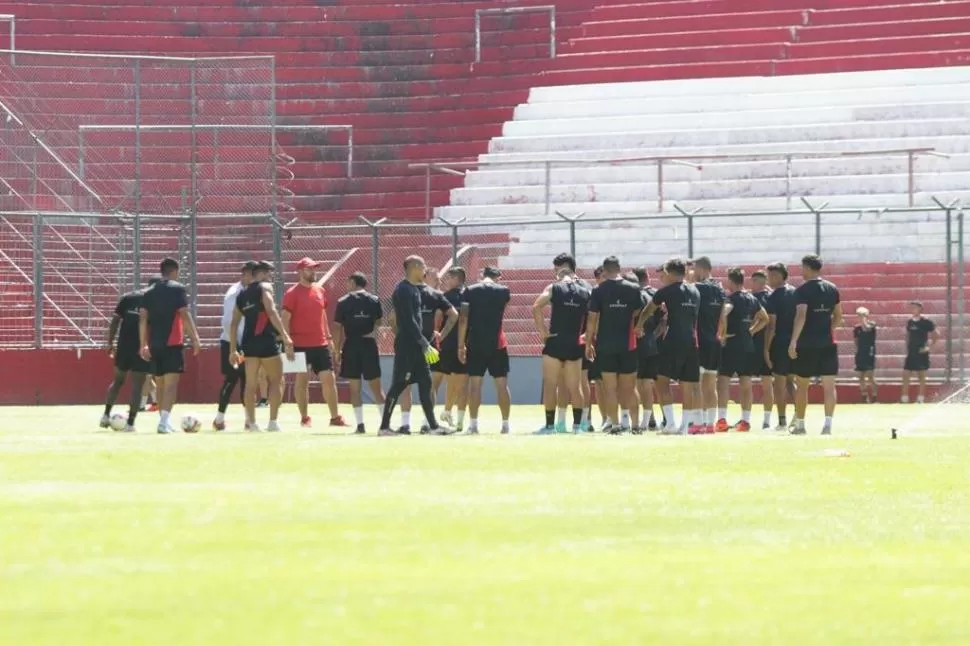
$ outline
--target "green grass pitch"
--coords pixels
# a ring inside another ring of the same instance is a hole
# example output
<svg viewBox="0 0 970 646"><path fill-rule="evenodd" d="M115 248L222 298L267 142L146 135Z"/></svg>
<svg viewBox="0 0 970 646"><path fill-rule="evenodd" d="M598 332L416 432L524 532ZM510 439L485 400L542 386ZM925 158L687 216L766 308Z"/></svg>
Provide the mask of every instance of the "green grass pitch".
<svg viewBox="0 0 970 646"><path fill-rule="evenodd" d="M837 412L834 438L818 437L821 411L812 407L808 438L761 434L693 437L527 436L542 421L539 406L516 408L512 436L499 436L495 409L483 414L483 436L375 438L376 410L368 410L369 437L296 429L294 408L285 408L283 435L237 433L160 436L153 433L156 415L145 414L135 437L97 430L98 407L5 408L0 433L0 644L12 646L415 645L621 645L970 644L970 437L965 406L952 406L930 430L891 440L889 430L918 414L917 406L845 406ZM183 406L200 414L208 428L213 407ZM238 430L242 416L235 408L229 422ZM843 448L851 457L827 456Z"/></svg>

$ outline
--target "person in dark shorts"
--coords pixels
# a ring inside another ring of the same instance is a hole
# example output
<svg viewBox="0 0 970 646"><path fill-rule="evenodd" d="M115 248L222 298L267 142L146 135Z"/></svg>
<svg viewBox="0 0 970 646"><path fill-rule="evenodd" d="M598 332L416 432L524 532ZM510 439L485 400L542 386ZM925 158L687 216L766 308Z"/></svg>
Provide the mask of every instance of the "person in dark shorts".
<svg viewBox="0 0 970 646"><path fill-rule="evenodd" d="M789 274L786 264L775 262L766 268L769 284L772 290L767 300L765 308L769 316L769 323L765 340L765 361L772 372L774 396L774 400L778 416L778 425L775 430L782 432L788 431L787 418L787 405L790 392L793 388L794 376L788 350L791 341L796 311L795 288L787 282Z"/></svg>
<svg viewBox="0 0 970 646"><path fill-rule="evenodd" d="M821 380L824 394L825 419L822 435L830 435L836 402L835 384L839 369L838 349L834 339L833 330L841 325L843 316L838 287L820 276L823 265L821 258L814 254L808 254L802 260L802 274L804 281L795 291L796 313L789 353L797 379L796 396L796 423L792 433L798 435L805 435L805 416L808 404L808 389L812 379L818 376Z"/></svg>
<svg viewBox="0 0 970 646"><path fill-rule="evenodd" d="M252 282L252 272L257 263L253 261L248 261L242 266L240 274L240 280L232 285L226 292L223 302L223 315L221 323L220 354L221 372L223 376L223 383L220 389L217 414L213 422L213 430L222 431L226 429L225 416L232 393L238 382L240 386L240 401L244 403L243 399L245 391L245 370L244 365L231 363L229 359L230 355L229 334L235 334L237 338L237 343L241 342L243 331L243 323L231 330L230 327L239 293Z"/></svg>
<svg viewBox="0 0 970 646"><path fill-rule="evenodd" d="M565 381L565 371L560 371L560 382L557 387L557 405L556 428L565 430L566 424L567 412L572 400L570 391ZM584 431L589 429L590 384L588 373L588 361L585 356L585 348L581 362L580 375L580 390L583 402L583 414L581 425ZM561 270L567 270L571 272L578 283L590 291L594 288L592 284L576 274L576 262L574 257L566 252L556 254L553 260L553 275L558 276ZM580 340L585 345L585 333Z"/></svg>
<svg viewBox="0 0 970 646"><path fill-rule="evenodd" d="M367 291L368 281L364 273L356 272L347 279L347 294L338 300L334 316L333 337L333 357L340 370L340 376L348 381L350 400L354 412L357 434L365 433L362 393L362 380L368 383L375 403L382 412L385 400L381 384L381 370L376 335L382 321L383 313L379 298Z"/></svg>
<svg viewBox="0 0 970 646"><path fill-rule="evenodd" d="M129 413L125 432L135 432L134 424L141 405L141 397L148 375L151 371L151 365L139 355L139 312L145 289L133 291L122 296L117 304L108 330L107 347L109 355L115 362L114 378L108 389L104 412L100 421L100 428L109 428L111 412L128 374L132 372L132 383L129 404ZM158 282L158 278L151 278L148 283L146 290ZM114 344L117 336L117 348Z"/></svg>
<svg viewBox="0 0 970 646"><path fill-rule="evenodd" d="M596 404L601 417L602 422L605 426L606 421L606 417L602 403L602 399L599 395L601 384L602 374L600 368L595 360L590 360L584 355L582 366L585 375L585 380L588 385L587 388L588 396L585 398L587 403L587 410L586 415L588 432L593 432L595 428L592 423L593 419L592 414L592 404ZM594 269L593 275L594 279L594 286L601 284L603 280L603 267L599 266ZM584 336L584 344L586 343L585 334Z"/></svg>
<svg viewBox="0 0 970 646"><path fill-rule="evenodd" d="M566 433L565 420L560 425L556 419L558 404L559 388L564 386L568 392L573 413L573 432L583 432L584 401L581 388L582 370L582 359L585 353L583 337L591 290L576 277L572 269L564 267L557 272L557 280L546 287L533 304L533 318L539 337L543 342L542 359L542 396L546 422L536 434ZM551 307L550 319L547 327L544 315L545 307Z"/></svg>
<svg viewBox="0 0 970 646"><path fill-rule="evenodd" d="M768 317L755 296L744 288L745 274L739 266L728 270L728 283L730 294L725 308L726 314L724 323L719 335L722 340L723 349L718 374L718 398L722 405L718 410L718 419L713 431L724 432L729 430L726 402L729 398L730 381L734 376L738 376L742 414L742 420L733 426L735 431L746 432L751 430L751 413L753 404L752 367L751 355L754 350L754 336L768 324Z"/></svg>
<svg viewBox="0 0 970 646"><path fill-rule="evenodd" d="M175 432L169 424L170 415L176 401L179 378L184 369L184 335L187 330L192 343L194 355L198 356L201 349L199 334L189 309L189 301L185 287L178 282L179 263L171 258L165 258L160 265L161 280L146 291L142 297L139 309L139 336L141 358L150 362L156 381L160 419L157 429L158 433L165 434Z"/></svg>
<svg viewBox="0 0 970 646"><path fill-rule="evenodd" d="M253 267L253 280L237 297L236 306L230 328L235 330L241 320L245 322L241 343L237 343L235 335L230 335L230 362L236 364L245 362L246 380L244 403L246 414L245 430L257 433L260 429L255 420L255 414L258 389L258 375L261 369L268 379L269 413L268 432L279 432L278 414L282 398L283 367L280 352L280 340L289 359L294 356L293 342L284 326L274 300L274 290L269 279L274 266L266 261L260 261Z"/></svg>
<svg viewBox="0 0 970 646"><path fill-rule="evenodd" d="M774 405L774 394L772 372L766 358L767 325L753 336L754 349L750 356L752 364L750 370L752 377L760 380L763 410L763 417L762 430L771 430L771 416ZM767 273L763 270L757 270L751 274L752 294L767 313L767 302L771 292L767 284Z"/></svg>
<svg viewBox="0 0 970 646"><path fill-rule="evenodd" d="M717 379L722 347L717 333L723 324L727 299L724 289L719 282L711 278L712 266L711 261L706 255L694 259L694 285L701 296L701 304L698 314L697 330L701 379L700 386L700 399L698 405L702 412L702 419L696 423L713 428L719 406L717 396ZM726 407L727 402L721 404Z"/></svg>
<svg viewBox="0 0 970 646"><path fill-rule="evenodd" d="M468 386L467 367L458 359L458 334L457 327L453 327L449 333L440 335L440 361L434 366L446 376L446 389L445 404L441 419L445 424L452 425L460 432L463 428L468 396ZM445 272L443 280L444 295L453 308L460 310L462 296L465 290L466 273L463 267L455 266ZM458 410L456 417L454 410L456 406Z"/></svg>
<svg viewBox="0 0 970 646"><path fill-rule="evenodd" d="M910 385L913 373L917 373L918 383L918 393L917 402L921 404L925 402L926 375L930 367L930 355L932 348L938 341L940 336L934 323L923 316L923 304L918 301L910 302L911 317L907 322L906 328L907 334L907 353L904 364L901 403L909 403Z"/></svg>
<svg viewBox="0 0 970 646"><path fill-rule="evenodd" d="M876 347L877 325L871 320L869 310L864 307L858 307L856 313L859 321L852 332L855 346L855 368L859 381L861 402L872 403L878 400L878 386L874 376L876 353Z"/></svg>
<svg viewBox="0 0 970 646"><path fill-rule="evenodd" d="M662 275L663 287L657 291L641 318L641 325L660 308L666 318L666 332L659 347L657 390L665 418L664 434L687 434L691 428L702 424L703 416L696 387L700 380L700 372L697 333L698 312L701 304L700 293L694 285L685 281L687 269L685 260L677 258L666 261ZM679 428L674 417L671 381L680 382L683 399L683 419Z"/></svg>
<svg viewBox="0 0 970 646"><path fill-rule="evenodd" d="M637 340L638 365L637 380L637 390L642 411L639 427L634 429L634 433L641 433L647 429L654 417L653 406L655 399L655 383L659 368L659 352L657 338L659 327L662 320L659 312L655 312L644 323L643 333ZM646 303L651 303L657 290L649 285L649 273L646 267L639 267L633 271Z"/></svg>
<svg viewBox="0 0 970 646"><path fill-rule="evenodd" d="M431 388L432 380L429 364L439 361L439 352L427 340L421 331L421 292L426 266L422 257L412 255L404 260L405 277L395 288L392 299L397 330L394 342L395 353L392 382L386 396L379 436L390 436L409 433L397 433L390 428L391 416L401 394L412 384L417 384L421 404L432 434L446 434L453 431L449 428L440 426L435 417Z"/></svg>

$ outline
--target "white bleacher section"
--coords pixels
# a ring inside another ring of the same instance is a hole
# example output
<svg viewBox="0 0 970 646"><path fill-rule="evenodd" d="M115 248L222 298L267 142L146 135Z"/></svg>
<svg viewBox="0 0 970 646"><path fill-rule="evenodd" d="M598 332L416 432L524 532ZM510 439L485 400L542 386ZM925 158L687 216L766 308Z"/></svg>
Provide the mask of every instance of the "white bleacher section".
<svg viewBox="0 0 970 646"><path fill-rule="evenodd" d="M657 170L652 162L593 165L579 160L652 156L851 151L929 147L950 155L949 159L921 155L915 163L915 204L936 208L932 196L945 200L970 196L970 67L940 68L799 76L682 80L536 88L480 160L480 164L541 159L575 160L552 167L551 212L586 213L586 219L620 214L657 215ZM786 194L786 162L781 159L766 161L702 161L702 169L666 164L664 171L665 215L675 215L674 205L703 212L785 210L790 202ZM943 220L939 213L887 214L869 213L824 217L822 254L830 261L941 261L945 252ZM907 156L899 155L793 161L790 208L805 211L798 197L835 208L907 206L908 202ZM695 254L716 252L720 262L763 263L767 247L775 258L794 258L814 248L814 218L801 215L695 219ZM475 222L514 218L545 218L545 172L542 164L483 166L467 173L464 187L452 191L450 206L436 209L436 215ZM638 262L660 261L674 253L686 253L687 221L671 219L605 224L581 223L576 242L580 264L599 262L606 251L636 256ZM506 267L545 267L550 256L568 246L567 226L515 226L509 255L501 260Z"/></svg>

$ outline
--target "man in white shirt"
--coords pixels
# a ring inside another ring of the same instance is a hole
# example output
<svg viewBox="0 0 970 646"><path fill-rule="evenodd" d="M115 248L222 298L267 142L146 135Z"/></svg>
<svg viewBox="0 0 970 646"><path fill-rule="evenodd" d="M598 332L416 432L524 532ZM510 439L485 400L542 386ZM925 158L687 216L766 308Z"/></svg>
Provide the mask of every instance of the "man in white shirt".
<svg viewBox="0 0 970 646"><path fill-rule="evenodd" d="M230 286L224 297L220 342L221 354L221 370L225 380L220 390L217 416L213 422L213 428L218 431L226 430L225 413L236 384L240 383L240 397L244 397L246 382L244 366L241 362L235 365L230 362L230 328L238 294L253 281L253 269L258 264L254 261L247 261L241 269L240 281ZM236 330L232 331L236 336L237 344L241 342L244 325L244 321L240 321Z"/></svg>

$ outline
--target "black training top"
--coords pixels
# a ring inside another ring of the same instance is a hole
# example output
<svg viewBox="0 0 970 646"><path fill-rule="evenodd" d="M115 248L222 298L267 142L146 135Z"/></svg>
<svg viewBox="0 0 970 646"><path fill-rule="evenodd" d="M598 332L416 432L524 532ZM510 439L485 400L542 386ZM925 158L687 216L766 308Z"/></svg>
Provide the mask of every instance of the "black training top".
<svg viewBox="0 0 970 646"><path fill-rule="evenodd" d="M638 339L637 346L639 356L645 358L654 356L658 354L658 348L656 334L656 330L661 320L657 312L644 323L644 333L642 337ZM641 289L645 303L651 303L657 290L648 286Z"/></svg>
<svg viewBox="0 0 970 646"><path fill-rule="evenodd" d="M575 280L555 282L551 286L551 311L549 327L549 332L555 342L565 346L581 345L580 338L584 332L586 319L592 290Z"/></svg>
<svg viewBox="0 0 970 646"><path fill-rule="evenodd" d="M117 338L117 354L132 356L139 353L139 312L145 291L140 289L123 295L119 300L114 312L115 316L119 318L121 322Z"/></svg>
<svg viewBox="0 0 970 646"><path fill-rule="evenodd" d="M716 343L717 333L720 321L721 309L727 299L725 292L720 284L711 279L693 283L702 298L698 314L697 330L699 341L703 343Z"/></svg>
<svg viewBox="0 0 970 646"><path fill-rule="evenodd" d="M463 286L449 290L443 294L452 307L460 311L462 295L466 289ZM457 350L458 342L458 333L456 325L449 334L441 339L441 349L451 351Z"/></svg>
<svg viewBox="0 0 970 646"><path fill-rule="evenodd" d="M419 288L421 293L422 334L429 343L433 341L435 329L435 315L438 311L445 313L451 308L451 304L441 291L432 288L426 284L422 284Z"/></svg>
<svg viewBox="0 0 970 646"><path fill-rule="evenodd" d="M752 294L757 300L760 306L767 311L767 302L772 290L768 289L757 292L752 292ZM763 351L766 334L767 326L766 326L754 336L754 340L755 350L759 352Z"/></svg>
<svg viewBox="0 0 970 646"><path fill-rule="evenodd" d="M791 340L796 312L796 305L795 288L787 283L781 287L772 291L769 297L765 308L768 314L776 317L773 344L788 346Z"/></svg>
<svg viewBox="0 0 970 646"><path fill-rule="evenodd" d="M676 282L659 289L654 296L654 303L666 309L667 331L663 341L665 347L669 345L681 349L688 347L698 348L697 332L698 312L700 308L701 296L695 285L682 282Z"/></svg>
<svg viewBox="0 0 970 646"><path fill-rule="evenodd" d="M343 327L346 342L358 340L372 333L378 320L383 316L382 308L378 296L365 291L361 290L349 293L338 300L334 316L334 321Z"/></svg>
<svg viewBox="0 0 970 646"><path fill-rule="evenodd" d="M821 278L817 278L807 281L798 287L795 292L797 305L805 305L807 309L805 323L800 337L797 341L798 348L826 348L834 344L832 324L832 314L836 305L840 303L840 296L837 287L832 283Z"/></svg>
<svg viewBox="0 0 970 646"><path fill-rule="evenodd" d="M755 350L753 337L750 333L750 327L755 316L762 307L755 296L749 292L740 290L732 293L727 301L733 306L727 318L727 334L726 347L740 352L749 353Z"/></svg>
<svg viewBox="0 0 970 646"><path fill-rule="evenodd" d="M265 281L254 281L239 293L236 300L236 308L242 313L244 321L244 329L242 341L243 348L251 342L262 339L267 340L275 340L278 333L270 321L263 302L263 295L265 290L272 290L271 284Z"/></svg>
<svg viewBox="0 0 970 646"><path fill-rule="evenodd" d="M864 326L860 324L855 326L853 333L854 338L856 342L856 358L875 358L877 327L874 323L870 323Z"/></svg>
<svg viewBox="0 0 970 646"><path fill-rule="evenodd" d="M929 335L935 330L935 325L931 320L921 317L917 319L910 319L907 323L907 349L908 353L913 354L919 353L921 349L927 345L929 339Z"/></svg>
<svg viewBox="0 0 970 646"><path fill-rule="evenodd" d="M163 279L144 292L140 308L147 311L149 330L149 344L151 348L178 347L184 345L184 333L181 315L182 310L188 307L189 303L185 287L179 282Z"/></svg>
<svg viewBox="0 0 970 646"><path fill-rule="evenodd" d="M511 297L509 288L489 280L479 282L466 289L462 295L462 304L468 304L469 310L466 337L466 347L486 351L506 348L507 344L503 329L504 311Z"/></svg>
<svg viewBox="0 0 970 646"><path fill-rule="evenodd" d="M590 312L600 313L596 342L598 352L619 352L636 350L636 333L635 326L636 318L646 305L642 291L638 285L621 279L606 279L592 290L589 307Z"/></svg>
<svg viewBox="0 0 970 646"><path fill-rule="evenodd" d="M405 279L398 284L393 293L392 300L397 326L397 332L394 345L396 353L423 353L430 345L423 335L421 329L421 289Z"/></svg>

